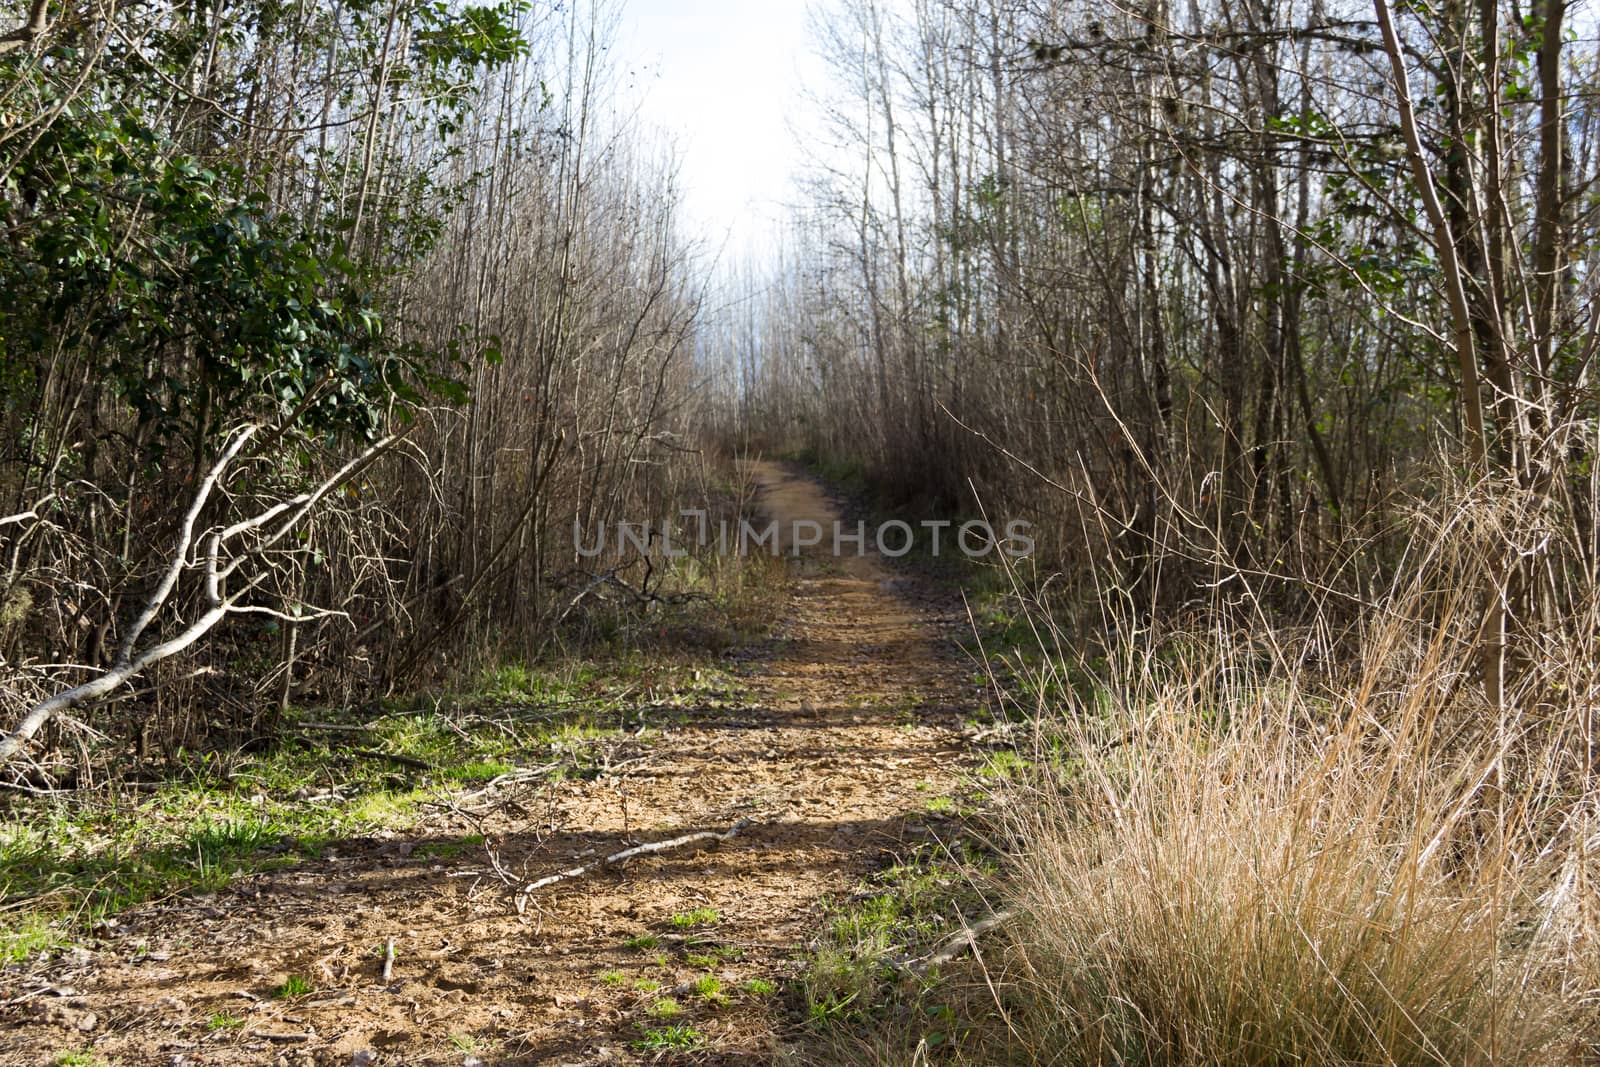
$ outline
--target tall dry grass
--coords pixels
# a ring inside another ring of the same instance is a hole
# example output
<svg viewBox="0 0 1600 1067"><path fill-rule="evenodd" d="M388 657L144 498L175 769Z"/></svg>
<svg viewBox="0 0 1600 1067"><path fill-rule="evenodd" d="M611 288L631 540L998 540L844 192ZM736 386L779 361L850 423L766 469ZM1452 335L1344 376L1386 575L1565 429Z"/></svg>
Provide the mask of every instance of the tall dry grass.
<svg viewBox="0 0 1600 1067"><path fill-rule="evenodd" d="M1008 890L1022 916L985 948L962 1061L1067 1064L1542 1064L1592 1062L1597 1054L1597 798L1594 777L1594 599L1568 566L1564 616L1519 632L1516 682L1502 707L1488 705L1478 678L1482 597L1529 517L1479 500L1431 506L1390 591L1342 638L1325 625L1284 633L1255 614L1199 632L1133 631L1083 683L1084 664L1061 649L1034 669L1027 692L1080 695L1037 698L1032 778L996 794L1001 837L1010 856Z"/></svg>

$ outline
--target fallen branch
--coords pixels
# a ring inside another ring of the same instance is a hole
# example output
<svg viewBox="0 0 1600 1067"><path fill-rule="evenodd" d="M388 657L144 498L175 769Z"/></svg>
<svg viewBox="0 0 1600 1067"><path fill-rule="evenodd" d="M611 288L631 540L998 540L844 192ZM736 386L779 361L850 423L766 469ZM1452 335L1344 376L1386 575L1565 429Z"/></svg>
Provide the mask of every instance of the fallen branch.
<svg viewBox="0 0 1600 1067"><path fill-rule="evenodd" d="M0 526L10 525L22 522L33 521L40 519L39 510L55 497L56 493L50 493L45 496L29 510L0 518Z"/></svg>
<svg viewBox="0 0 1600 1067"><path fill-rule="evenodd" d="M992 914L968 926L947 940L939 949L927 956L910 960L890 960L891 964L900 971L918 977L922 976L932 969L943 966L975 946L978 937L1014 918L1017 914L1015 910L1007 909Z"/></svg>
<svg viewBox="0 0 1600 1067"><path fill-rule="evenodd" d="M427 771L437 771L436 765L420 758L368 748L353 748L347 750L350 754L388 761L404 766Z"/></svg>
<svg viewBox="0 0 1600 1067"><path fill-rule="evenodd" d="M295 1043L312 1041L316 1035L310 1032L299 1033L252 1030L249 1035L255 1038L271 1042L286 1043Z"/></svg>
<svg viewBox="0 0 1600 1067"><path fill-rule="evenodd" d="M150 666L190 648L227 617L242 614L277 614L266 606L243 603L267 579L270 568L245 578L239 588L229 591L227 581L248 562L262 560L270 550L290 534L318 502L356 476L402 438L405 431L379 439L311 489L226 528L197 533L198 521L211 497L228 475L230 467L261 427L249 424L231 433L224 448L199 485L183 519L168 564L142 608L121 639L114 663L90 680L57 692L34 705L11 732L0 735L0 765L7 763L53 717L77 707L103 701ZM203 610L173 636L139 649L140 639L162 613L184 574L200 572ZM235 546L233 540L276 523L249 545ZM298 618L318 617L336 612L318 612Z"/></svg>
<svg viewBox="0 0 1600 1067"><path fill-rule="evenodd" d="M460 805L484 795L497 789L543 778L563 765L565 761L557 760L547 764L526 768L518 768L495 777L476 790L451 797L451 806L453 810L462 811Z"/></svg>
<svg viewBox="0 0 1600 1067"><path fill-rule="evenodd" d="M386 940L385 955L381 975L382 982L387 985L392 981L395 958L395 939L391 937Z"/></svg>
<svg viewBox="0 0 1600 1067"><path fill-rule="evenodd" d="M548 886L582 877L596 870L627 862L640 856L660 853L705 841L726 842L752 823L750 818L740 818L726 832L702 831L663 841L644 844L619 851L590 864L565 870L530 883L520 890L514 900L518 915L523 914L531 894Z"/></svg>

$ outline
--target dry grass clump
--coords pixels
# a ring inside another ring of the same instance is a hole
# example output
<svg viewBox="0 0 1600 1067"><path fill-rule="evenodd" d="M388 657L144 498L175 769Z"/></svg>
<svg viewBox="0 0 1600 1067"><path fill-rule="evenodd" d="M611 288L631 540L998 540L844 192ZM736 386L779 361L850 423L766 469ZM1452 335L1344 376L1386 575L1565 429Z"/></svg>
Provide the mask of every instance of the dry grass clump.
<svg viewBox="0 0 1600 1067"><path fill-rule="evenodd" d="M1592 696L1584 684L1594 651L1581 641L1546 642L1505 707L1489 707L1480 694L1471 594L1396 595L1359 642L1361 652L1347 671L1304 668L1306 641L1259 633L1244 646L1217 637L1123 647L1092 704L1040 719L1035 780L1001 798L1003 830L1012 843L1012 894L1027 916L986 954L995 1025L979 1025L964 1044L963 1060L1065 1064L1533 1064L1583 1062L1595 1049L1596 794L1591 767Z"/></svg>

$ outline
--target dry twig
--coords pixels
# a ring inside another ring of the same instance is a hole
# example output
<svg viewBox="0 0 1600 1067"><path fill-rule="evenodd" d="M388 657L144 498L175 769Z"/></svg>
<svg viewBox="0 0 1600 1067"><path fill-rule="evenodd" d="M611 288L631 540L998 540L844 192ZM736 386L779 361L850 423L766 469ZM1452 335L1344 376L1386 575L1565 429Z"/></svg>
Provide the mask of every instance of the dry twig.
<svg viewBox="0 0 1600 1067"><path fill-rule="evenodd" d="M622 864L641 856L659 853L706 841L721 843L730 839L753 822L748 818L740 818L726 832L702 831L663 841L644 844L619 851L591 864L568 869L530 883L520 890L514 900L518 915L524 914L530 894L548 886L582 877L598 869Z"/></svg>

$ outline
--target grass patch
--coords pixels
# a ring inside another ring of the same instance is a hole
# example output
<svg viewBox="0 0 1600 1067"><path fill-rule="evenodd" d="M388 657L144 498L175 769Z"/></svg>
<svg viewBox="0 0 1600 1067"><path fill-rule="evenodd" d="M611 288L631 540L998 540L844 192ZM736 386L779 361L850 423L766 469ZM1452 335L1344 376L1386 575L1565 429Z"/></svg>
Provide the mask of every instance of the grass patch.
<svg viewBox="0 0 1600 1067"><path fill-rule="evenodd" d="M487 760L474 762L442 769L442 777L447 780L467 783L486 782L516 770L515 764L500 760Z"/></svg>
<svg viewBox="0 0 1600 1067"><path fill-rule="evenodd" d="M79 1051L67 1051L57 1054L52 1061L55 1067L105 1067L106 1061L92 1050L83 1050Z"/></svg>
<svg viewBox="0 0 1600 1067"><path fill-rule="evenodd" d="M70 944L70 937L59 927L60 920L52 920L48 914L36 912L24 914L0 926L0 965L23 961L33 955L56 950Z"/></svg>
<svg viewBox="0 0 1600 1067"><path fill-rule="evenodd" d="M774 996L777 992L777 985L769 980L757 977L746 980L740 987L743 992L752 997L764 999Z"/></svg>
<svg viewBox="0 0 1600 1067"><path fill-rule="evenodd" d="M654 1018L663 1019L671 1019L681 1014L683 1009L679 1003L673 998L663 998L653 1001L647 1009L647 1013Z"/></svg>
<svg viewBox="0 0 1600 1067"><path fill-rule="evenodd" d="M639 702L693 706L719 699L735 700L742 684L725 671L683 663L650 668L643 659L615 668L610 664L537 671L520 667L500 668L454 705L419 700L359 721L321 712L315 728L291 714L277 743L262 751L175 753L161 785L152 792L104 792L44 798L9 798L0 812L0 962L15 962L65 946L103 920L133 906L178 893L221 891L242 875L277 869L320 854L331 842L410 824L420 805L499 776L524 763L561 763L557 773L593 774L602 740L633 724L630 710ZM483 843L479 834L452 841L428 842L413 854L417 860L452 858ZM554 703L534 710L504 705L475 711L491 685L496 701L512 696Z"/></svg>
<svg viewBox="0 0 1600 1067"><path fill-rule="evenodd" d="M1053 1048L1063 1065L1138 1060L1155 1064L1558 1062L1572 1035L1564 989L1583 989L1581 975L1559 961L1560 941L1532 933L1567 925L1548 889L1568 876L1546 865L1562 846L1553 813L1565 789L1553 748L1502 758L1488 713L1475 720L1453 695L1469 665L1429 666L1410 636L1395 633L1369 653L1365 674L1349 690L1323 690L1282 663L1233 651L1153 665L1147 657L1121 679L1122 704L1104 725L1060 724L1060 733L1082 747L1079 780L1040 774L1009 809L1013 894L1029 917L996 949L1011 980L1004 1005L1027 1046ZM1476 783L1501 758L1525 809L1513 823ZM1019 1045L999 1028L984 1027L967 1042L979 1058L1010 1059ZM1137 757L1096 743L1135 722L1141 730Z"/></svg>
<svg viewBox="0 0 1600 1067"><path fill-rule="evenodd" d="M641 1038L633 1043L635 1050L642 1052L653 1052L690 1051L700 1047L704 1042L704 1036L698 1031L688 1026L680 1024L657 1028L645 1029Z"/></svg>
<svg viewBox="0 0 1600 1067"><path fill-rule="evenodd" d="M451 841L439 841L426 843L412 852L415 857L428 859L454 859L469 851L482 847L485 841L484 835L472 833Z"/></svg>
<svg viewBox="0 0 1600 1067"><path fill-rule="evenodd" d="M699 977L692 984L693 993L710 1004L723 1004L727 1002L727 998L722 989L720 980L714 975L707 974Z"/></svg>
<svg viewBox="0 0 1600 1067"><path fill-rule="evenodd" d="M919 986L902 983L890 960L915 958L943 942L956 930L954 914L977 915L986 909L976 887L987 883L995 873L992 859L971 845L958 841L949 846L922 846L874 876L866 890L828 911L823 935L812 945L804 969L794 986L797 1008L815 1035L837 1034L847 1044L889 1023L916 1018L915 1037L936 1044L950 1039L942 1004ZM771 996L777 988L765 979L754 979L743 988L753 996Z"/></svg>
<svg viewBox="0 0 1600 1067"><path fill-rule="evenodd" d="M720 922L720 915L715 909L707 907L699 907L688 911L675 914L669 920L673 926L682 929L690 929L713 925Z"/></svg>
<svg viewBox="0 0 1600 1067"><path fill-rule="evenodd" d="M1032 765L1014 750L1000 750L988 754L979 770L979 774L985 778L993 780L1009 780L1021 777Z"/></svg>
<svg viewBox="0 0 1600 1067"><path fill-rule="evenodd" d="M278 986L273 989L273 996L285 999L306 995L314 991L314 985L309 979L299 975L290 975Z"/></svg>
<svg viewBox="0 0 1600 1067"><path fill-rule="evenodd" d="M243 1018L220 1012L211 1015L207 1021L206 1028L210 1031L223 1031L241 1028L245 1022Z"/></svg>

